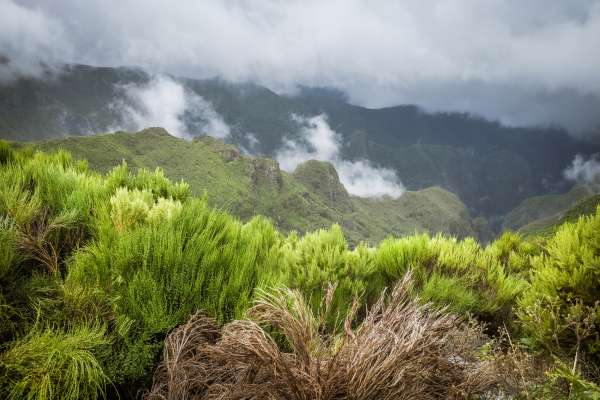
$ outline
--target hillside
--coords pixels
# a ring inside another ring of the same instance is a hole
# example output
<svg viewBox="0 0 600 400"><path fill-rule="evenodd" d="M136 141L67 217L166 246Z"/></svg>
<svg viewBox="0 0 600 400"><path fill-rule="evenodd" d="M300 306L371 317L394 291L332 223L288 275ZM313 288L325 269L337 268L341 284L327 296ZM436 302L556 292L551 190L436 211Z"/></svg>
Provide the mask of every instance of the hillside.
<svg viewBox="0 0 600 400"><path fill-rule="evenodd" d="M343 95L333 90L314 88L301 88L295 96L282 95L255 84L231 83L216 79L198 80L181 78L176 81L187 91L208 101L230 129L227 141L254 154L274 158L286 138L298 138L299 128L292 115L311 116L326 114L329 125L342 137L341 156L345 159L369 159L374 165L393 169L408 189L418 190L437 185L458 195L473 214L494 217L503 215L531 196L567 192L572 184L563 180L562 173L576 154L592 154L600 151L600 146L575 139L559 128L514 128L463 113L430 113L411 105L372 109L351 104ZM124 107L124 88L141 87L152 84L152 77L140 70L121 68L100 68L77 65L66 66L62 74L46 79L22 79L9 85L0 86L0 137L15 140L35 140L67 135L86 135L110 131L124 124L122 112ZM192 136L200 136L207 131L201 116L187 111L181 121Z"/></svg>
<svg viewBox="0 0 600 400"><path fill-rule="evenodd" d="M439 187L433 187L417 191L409 191L399 198L366 199L350 196L340 182L336 170L327 162L309 161L302 164L291 174L281 171L277 163L270 159L243 155L235 147L210 137L200 137L190 142L176 138L159 128L152 128L134 134L124 133L69 138L39 142L35 145L45 150L67 149L77 158L86 159L92 169L105 172L125 160L131 170L161 168L170 179L187 181L193 193L200 196L206 193L211 206L226 210L245 220L259 214L269 216L278 227L286 231L294 230L305 232L329 226L334 223L341 224L351 243L367 240L373 244L390 235L400 236L417 232L444 232L462 237L487 235L485 229L473 223L465 206L457 196Z"/></svg>
<svg viewBox="0 0 600 400"><path fill-rule="evenodd" d="M587 185L577 185L568 192L563 194L549 195L532 197L525 200L516 208L506 215L504 222L504 229L516 230L526 233L536 232L550 226L558 224L563 220L564 216L568 214L570 210L578 208L578 203L590 198L600 191L600 186L589 184Z"/></svg>
<svg viewBox="0 0 600 400"><path fill-rule="evenodd" d="M577 221L579 217L594 214L600 202L600 194L593 194L576 201L558 212L547 217L534 220L526 224L519 228L518 232L527 237L540 236L547 236L555 233L559 227L565 223Z"/></svg>

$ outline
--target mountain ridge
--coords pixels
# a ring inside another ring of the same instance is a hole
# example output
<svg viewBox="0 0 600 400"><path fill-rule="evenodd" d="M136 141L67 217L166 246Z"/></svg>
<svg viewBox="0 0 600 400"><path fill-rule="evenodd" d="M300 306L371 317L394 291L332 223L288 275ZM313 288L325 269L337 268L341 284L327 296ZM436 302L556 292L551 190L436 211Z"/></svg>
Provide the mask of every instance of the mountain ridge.
<svg viewBox="0 0 600 400"><path fill-rule="evenodd" d="M122 132L84 137L73 137L38 142L16 144L20 146L32 145L46 151L65 149L78 159L87 159L91 168L104 173L125 161L131 170L161 168L170 179L187 181L193 193L199 195L207 194L210 205L229 211L245 220L261 213L272 219L278 228L288 231L295 230L301 233L338 224L346 231L350 242L356 244L361 241L376 243L391 235L399 236L416 232L447 233L463 237L470 236L489 237L471 219L466 207L457 196L441 188L430 188L418 191L408 191L398 199L386 197L379 199L360 198L349 194L340 182L334 167L328 163L314 160L303 163L291 174L281 171L276 161L262 157L252 157L243 154L233 146L211 137L203 137L188 141L171 136L163 128L151 128L135 133ZM324 175L328 180L325 186L318 187Z"/></svg>
<svg viewBox="0 0 600 400"><path fill-rule="evenodd" d="M455 193L464 201L473 215L494 219L503 216L525 199L532 196L567 192L574 184L564 180L562 173L576 154L590 154L600 152L600 146L571 137L566 131L558 128L528 128L506 127L499 123L463 113L429 113L413 105L408 105L371 109L351 104L339 93L329 93L321 89L304 89L294 96L280 95L267 88L252 83L238 84L216 79L198 80L186 78L172 78L187 91L205 99L232 129L227 141L256 155L274 158L286 139L301 139L298 125L291 115L311 116L325 114L332 129L341 135L340 157L349 160L367 159L375 166L393 169L408 189L417 190L437 185ZM63 73L51 81L22 79L10 85L0 86L0 136L10 140L37 139L58 135L106 132L119 125L122 111L114 102L122 99L124 86L142 86L151 83L152 76L140 70L125 68L119 69L72 65L66 67ZM194 135L211 134L189 114L183 121Z"/></svg>

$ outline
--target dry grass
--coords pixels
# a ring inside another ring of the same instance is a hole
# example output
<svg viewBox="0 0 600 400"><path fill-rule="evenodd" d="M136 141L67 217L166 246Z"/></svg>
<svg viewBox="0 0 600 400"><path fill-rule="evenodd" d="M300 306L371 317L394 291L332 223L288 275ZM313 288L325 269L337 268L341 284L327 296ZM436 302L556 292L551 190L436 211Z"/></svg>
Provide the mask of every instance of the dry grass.
<svg viewBox="0 0 600 400"><path fill-rule="evenodd" d="M322 315L315 316L298 292L282 289L262 296L249 313L250 319L228 323L220 332L215 323L204 315L197 314L167 337L164 360L156 372L152 389L145 398L174 400L193 399L277 399L312 400L347 399L352 400L375 399L464 399L487 390L496 383L496 373L491 364L477 359L475 352L482 343L479 329L461 321L455 316L421 305L409 296L411 279L408 274L387 297L382 294L379 300L366 314L366 318L353 330L352 323L357 309L356 302L347 318L343 334L335 336L322 332ZM269 331L283 334L287 343L280 347ZM324 313L329 308L325 300Z"/></svg>

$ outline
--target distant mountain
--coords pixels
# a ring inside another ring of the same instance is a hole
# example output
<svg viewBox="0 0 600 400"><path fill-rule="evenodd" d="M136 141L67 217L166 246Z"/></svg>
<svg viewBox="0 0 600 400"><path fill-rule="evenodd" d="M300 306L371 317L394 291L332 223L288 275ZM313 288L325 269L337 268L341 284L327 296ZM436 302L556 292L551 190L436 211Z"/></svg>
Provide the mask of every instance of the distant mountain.
<svg viewBox="0 0 600 400"><path fill-rule="evenodd" d="M596 184L589 184L585 185L577 185L568 192L563 194L537 196L526 199L518 206L506 215L503 228L521 232L525 234L537 234L550 228L575 219L580 215L595 213L595 205L598 201L600 190L600 185Z"/></svg>
<svg viewBox="0 0 600 400"><path fill-rule="evenodd" d="M334 223L340 223L352 244L367 240L373 244L390 235L398 236L418 232L446 232L462 237L487 235L485 228L471 219L465 206L457 196L439 187L433 187L417 191L409 191L399 198L366 199L349 195L339 180L336 170L328 162L308 161L300 165L292 175L282 172L275 161L266 158L241 155L235 147L209 137L202 137L190 142L170 136L164 129L153 128L136 133L122 133L49 140L33 144L44 150L66 149L78 158L87 159L91 168L104 172L125 161L132 170L162 168L168 177L175 180L184 179L189 183L193 193L199 195L206 193L210 204L218 208L225 209L244 219L260 214L270 217L279 228L288 231L294 230L305 232L329 226Z"/></svg>
<svg viewBox="0 0 600 400"><path fill-rule="evenodd" d="M312 116L326 113L330 126L343 137L341 156L349 160L368 159L373 165L393 169L408 189L415 191L437 185L456 194L467 204L472 214L498 220L528 197L568 191L572 185L563 179L562 172L576 154L589 154L600 152L600 146L573 138L566 131L556 128L513 128L462 113L428 113L415 106L401 106L378 109L371 109L350 104L342 94L334 90L302 88L296 96L283 96L259 85L230 83L219 80L196 80L183 78L178 80L186 89L208 101L231 129L228 141L253 154L274 157L286 138L298 137L298 127L291 115ZM22 79L8 86L0 86L0 137L22 140L33 140L66 135L85 135L108 131L122 125L122 113L119 107L123 86L147 84L152 78L140 70L121 68L99 68L84 66L67 66L63 74L53 79ZM185 122L192 133L206 134L193 115L186 115Z"/></svg>

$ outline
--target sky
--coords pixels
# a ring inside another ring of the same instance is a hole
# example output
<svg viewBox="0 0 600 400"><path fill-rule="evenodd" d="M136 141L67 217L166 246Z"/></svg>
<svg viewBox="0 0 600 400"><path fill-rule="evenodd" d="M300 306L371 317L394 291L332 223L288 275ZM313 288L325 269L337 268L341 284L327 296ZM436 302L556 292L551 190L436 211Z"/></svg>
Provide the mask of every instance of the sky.
<svg viewBox="0 0 600 400"><path fill-rule="evenodd" d="M476 114L511 125L561 124L578 134L600 129L600 0L327 0L180 0L176 2L152 0L120 0L116 2L93 0L0 0L0 78L6 80L22 75L35 75L41 71L40 66L66 62L108 66L138 66L153 72L200 78L217 76L234 81L250 81L265 85L278 92L292 93L298 85L336 87L346 92L353 103L373 107L415 103L429 110L462 111Z"/></svg>

